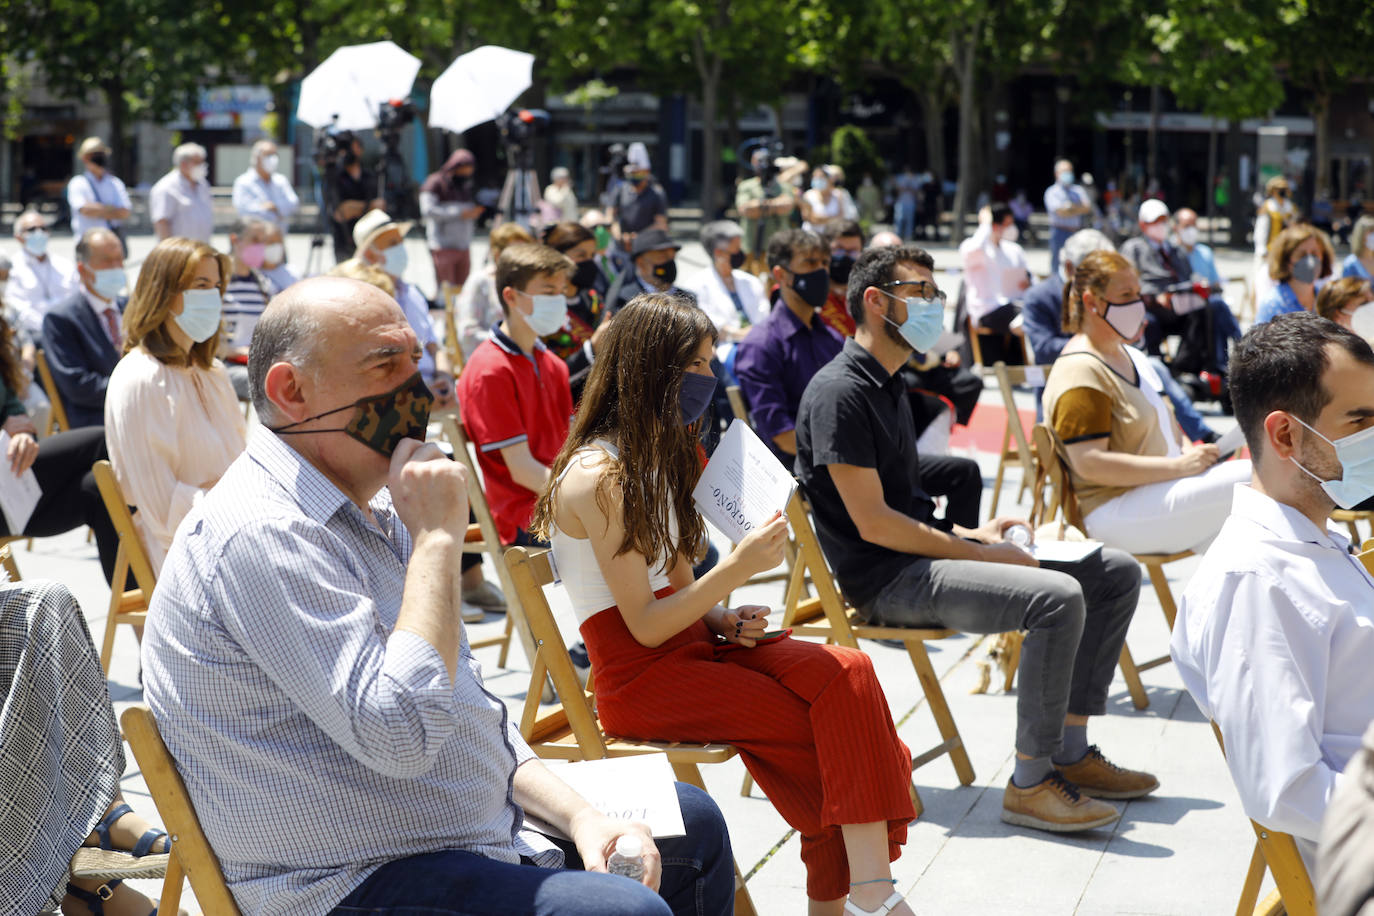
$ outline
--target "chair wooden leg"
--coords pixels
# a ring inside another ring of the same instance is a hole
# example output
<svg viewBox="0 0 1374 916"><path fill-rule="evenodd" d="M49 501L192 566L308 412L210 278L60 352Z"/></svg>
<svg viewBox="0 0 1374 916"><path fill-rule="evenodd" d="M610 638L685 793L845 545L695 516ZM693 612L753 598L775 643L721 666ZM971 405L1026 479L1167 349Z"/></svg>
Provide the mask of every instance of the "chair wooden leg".
<svg viewBox="0 0 1374 916"><path fill-rule="evenodd" d="M173 852L169 858L161 896L159 901L158 912L163 913L178 913L185 875L184 868L173 843Z"/></svg>
<svg viewBox="0 0 1374 916"><path fill-rule="evenodd" d="M1143 710L1149 706L1149 699L1141 681L1137 667L1134 662L1128 646L1123 643L1119 664L1135 708Z"/></svg>
<svg viewBox="0 0 1374 916"><path fill-rule="evenodd" d="M502 669L506 667L513 629L514 625L514 621L511 615L507 613L503 639L500 644L500 649L498 657L498 667Z"/></svg>
<svg viewBox="0 0 1374 916"><path fill-rule="evenodd" d="M739 865L737 858L734 863L735 880L734 913L738 916L757 916L757 911L754 905Z"/></svg>
<svg viewBox="0 0 1374 916"><path fill-rule="evenodd" d="M1236 916L1253 916L1256 910L1256 904L1266 869L1266 864L1261 846L1257 840L1237 906Z"/></svg>
<svg viewBox="0 0 1374 916"><path fill-rule="evenodd" d="M1007 464L1007 451L1011 436L1010 428L1004 428L1002 445L992 493L992 498L989 518L996 518L1000 495Z"/></svg>
<svg viewBox="0 0 1374 916"><path fill-rule="evenodd" d="M920 818L924 813L924 806L914 781L909 786L909 793L913 806L916 818Z"/></svg>
<svg viewBox="0 0 1374 916"><path fill-rule="evenodd" d="M1361 543L1358 527L1356 522L1354 519L1350 519L1346 523L1353 543L1357 545Z"/></svg>
<svg viewBox="0 0 1374 916"><path fill-rule="evenodd" d="M1003 688L1004 693L1011 692L1016 674L1019 669L1019 663L1025 634L1020 631L1014 631L1014 638L1007 640L1007 649L1009 657L1006 663L1005 676Z"/></svg>
<svg viewBox="0 0 1374 916"><path fill-rule="evenodd" d="M931 663L924 643L919 640L909 640L906 645L928 703L942 737L953 744L948 752L961 784L966 786L972 784L975 778L974 771L948 705L941 685Z"/></svg>
<svg viewBox="0 0 1374 916"><path fill-rule="evenodd" d="M1171 632L1174 626L1177 612L1177 607L1165 572L1161 563L1146 563L1146 568L1152 584Z"/></svg>
<svg viewBox="0 0 1374 916"><path fill-rule="evenodd" d="M746 771L741 785L740 794L743 797L750 797L754 783L752 775Z"/></svg>

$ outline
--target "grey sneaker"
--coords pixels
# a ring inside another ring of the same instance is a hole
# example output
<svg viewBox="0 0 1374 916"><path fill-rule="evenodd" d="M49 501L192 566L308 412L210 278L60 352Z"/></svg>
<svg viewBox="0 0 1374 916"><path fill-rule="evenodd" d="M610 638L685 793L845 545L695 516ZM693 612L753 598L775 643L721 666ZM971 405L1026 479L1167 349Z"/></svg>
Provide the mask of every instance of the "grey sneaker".
<svg viewBox="0 0 1374 916"><path fill-rule="evenodd" d="M481 584L471 589L463 589L462 600L487 612L500 613L505 612L507 605L506 599L498 587L489 581L483 580Z"/></svg>

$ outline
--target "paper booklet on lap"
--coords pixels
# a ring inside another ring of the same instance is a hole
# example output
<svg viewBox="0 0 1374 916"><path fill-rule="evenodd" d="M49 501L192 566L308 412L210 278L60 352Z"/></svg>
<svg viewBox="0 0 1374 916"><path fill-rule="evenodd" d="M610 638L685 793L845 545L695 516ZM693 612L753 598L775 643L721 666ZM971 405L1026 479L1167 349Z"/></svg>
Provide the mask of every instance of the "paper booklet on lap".
<svg viewBox="0 0 1374 916"><path fill-rule="evenodd" d="M797 482L763 441L740 419L736 418L727 430L705 468L693 493L695 504L703 516L736 545L755 528L768 522L777 511L785 511Z"/></svg>
<svg viewBox="0 0 1374 916"><path fill-rule="evenodd" d="M1100 551L1104 547L1103 542L1094 540L1071 541L1067 540L1037 540L1031 546L1031 553L1037 560L1066 563L1078 562Z"/></svg>
<svg viewBox="0 0 1374 916"><path fill-rule="evenodd" d="M8 432L0 430L0 459L5 462L0 474L0 506L10 533L17 536L24 530L42 494L41 488L31 468L25 471L22 475L16 476L11 472L7 456L11 438Z"/></svg>
<svg viewBox="0 0 1374 916"><path fill-rule="evenodd" d="M666 755L658 752L630 756L563 764L546 760L546 766L596 809L614 819L640 822L648 826L654 838L684 837L685 832L672 769ZM565 833L526 811L525 825L547 836L570 840Z"/></svg>

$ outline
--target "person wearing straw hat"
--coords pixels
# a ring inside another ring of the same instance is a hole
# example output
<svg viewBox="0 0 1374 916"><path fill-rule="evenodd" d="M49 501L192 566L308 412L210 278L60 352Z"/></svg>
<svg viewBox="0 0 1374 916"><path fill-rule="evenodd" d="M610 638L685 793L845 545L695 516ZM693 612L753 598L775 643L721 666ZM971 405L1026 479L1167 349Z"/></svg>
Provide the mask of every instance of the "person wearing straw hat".
<svg viewBox="0 0 1374 916"><path fill-rule="evenodd" d="M366 263L380 268L392 278L396 289L395 299L401 306L422 347L419 370L434 396L436 407L452 406L454 402L454 381L447 352L441 347L429 316L429 304L418 288L402 279L409 261L403 242L413 223L394 221L384 210L374 209L364 214L353 227L353 239L358 257Z"/></svg>

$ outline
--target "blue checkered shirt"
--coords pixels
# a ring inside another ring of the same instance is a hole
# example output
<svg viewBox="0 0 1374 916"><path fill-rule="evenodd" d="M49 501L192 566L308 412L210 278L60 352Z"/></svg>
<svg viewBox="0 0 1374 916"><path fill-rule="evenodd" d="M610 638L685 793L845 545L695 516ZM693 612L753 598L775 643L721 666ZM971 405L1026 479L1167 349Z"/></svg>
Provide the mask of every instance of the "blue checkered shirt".
<svg viewBox="0 0 1374 916"><path fill-rule="evenodd" d="M318 470L275 435L260 429L222 479L180 527L153 598L142 649L145 694L241 910L246 914L326 914L383 862L446 849L462 849L512 864L525 855L550 868L563 864L561 854L547 840L523 828L523 813L511 794L515 768L533 755L500 700L486 691L466 639L453 683L438 652L418 635L396 629L412 542L384 490L370 503L376 526Z"/></svg>

